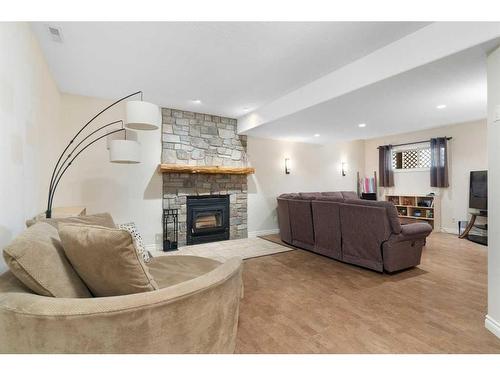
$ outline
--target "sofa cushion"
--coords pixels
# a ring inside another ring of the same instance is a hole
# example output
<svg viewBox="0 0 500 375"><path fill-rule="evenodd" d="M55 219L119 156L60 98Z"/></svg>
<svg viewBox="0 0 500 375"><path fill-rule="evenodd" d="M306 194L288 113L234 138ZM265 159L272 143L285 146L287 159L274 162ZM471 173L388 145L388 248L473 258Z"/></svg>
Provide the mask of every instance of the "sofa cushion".
<svg viewBox="0 0 500 375"><path fill-rule="evenodd" d="M290 223L289 210L289 200L287 199L277 198L277 209L279 229L280 236L282 241L290 244L292 243L292 239Z"/></svg>
<svg viewBox="0 0 500 375"><path fill-rule="evenodd" d="M344 200L340 194L340 196L331 194L333 195L325 195L317 198L316 200L319 201L325 201L340 202L344 202Z"/></svg>
<svg viewBox="0 0 500 375"><path fill-rule="evenodd" d="M333 192L323 192L321 193L322 197L320 198L324 198L326 197L330 198L343 199L342 193L340 192L335 191Z"/></svg>
<svg viewBox="0 0 500 375"><path fill-rule="evenodd" d="M352 191L343 191L341 192L340 192L345 200L350 199L355 200L359 199L359 197L356 192Z"/></svg>
<svg viewBox="0 0 500 375"><path fill-rule="evenodd" d="M160 288L165 288L185 281L190 280L205 274L215 269L222 264L218 261L213 259L195 256L181 255L166 255L164 256L156 256L148 265L149 271Z"/></svg>
<svg viewBox="0 0 500 375"><path fill-rule="evenodd" d="M3 256L12 273L27 287L37 294L50 297L71 298L78 298L91 297L90 292L80 278L66 258L57 229L47 223L39 222L24 231L10 244L3 251Z"/></svg>
<svg viewBox="0 0 500 375"><path fill-rule="evenodd" d="M85 283L95 297L113 296L138 293L156 290L158 286L149 272L147 267L135 249L133 238L128 231L119 229L90 225L82 225L61 223L59 231L65 253L75 270Z"/></svg>
<svg viewBox="0 0 500 375"><path fill-rule="evenodd" d="M381 245L388 240L391 234L391 229L385 207L380 205L360 204L358 200L348 200L344 203L340 203L340 214L342 245L342 257L343 261L379 271L383 271L383 260L381 250Z"/></svg>
<svg viewBox="0 0 500 375"><path fill-rule="evenodd" d="M340 207L343 201L342 199L332 195L319 198L311 203L313 215L313 222L315 242L314 245L314 252L340 260L342 260L341 243Z"/></svg>
<svg viewBox="0 0 500 375"><path fill-rule="evenodd" d="M91 225L101 226L111 228L116 228L115 224L110 214L108 213L100 213L98 214L88 215L76 216L61 218L49 218L51 219L42 218L25 222L28 227L32 225L37 222L41 222L48 223L58 229L59 224L65 223Z"/></svg>
<svg viewBox="0 0 500 375"><path fill-rule="evenodd" d="M277 198L280 199L299 199L299 194L297 193L283 193Z"/></svg>
<svg viewBox="0 0 500 375"><path fill-rule="evenodd" d="M20 281L12 272L8 270L0 275L0 293L24 293L33 294L32 290L28 288L22 283Z"/></svg>
<svg viewBox="0 0 500 375"><path fill-rule="evenodd" d="M299 195L299 199L310 200L314 200L322 196L322 193L320 192L300 192Z"/></svg>
<svg viewBox="0 0 500 375"><path fill-rule="evenodd" d="M350 200L345 200L346 203L351 204L362 205L376 207L382 207L386 209L387 216L389 220L391 227L392 231L396 234L400 234L402 229L401 225L397 210L392 202L382 201L373 201L357 199Z"/></svg>
<svg viewBox="0 0 500 375"><path fill-rule="evenodd" d="M314 246L314 237L313 220L311 206L311 202L307 200L290 200L288 203L289 214L292 239L292 244L301 247L312 250Z"/></svg>

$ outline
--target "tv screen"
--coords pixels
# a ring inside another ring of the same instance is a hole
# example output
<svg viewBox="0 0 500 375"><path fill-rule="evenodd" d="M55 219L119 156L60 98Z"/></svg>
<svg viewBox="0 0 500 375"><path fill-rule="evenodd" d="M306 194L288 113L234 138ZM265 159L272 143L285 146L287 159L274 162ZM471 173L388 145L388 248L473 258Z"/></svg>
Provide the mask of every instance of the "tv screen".
<svg viewBox="0 0 500 375"><path fill-rule="evenodd" d="M470 208L474 208L483 210L487 210L487 171L472 171L470 174L470 202L469 204Z"/></svg>

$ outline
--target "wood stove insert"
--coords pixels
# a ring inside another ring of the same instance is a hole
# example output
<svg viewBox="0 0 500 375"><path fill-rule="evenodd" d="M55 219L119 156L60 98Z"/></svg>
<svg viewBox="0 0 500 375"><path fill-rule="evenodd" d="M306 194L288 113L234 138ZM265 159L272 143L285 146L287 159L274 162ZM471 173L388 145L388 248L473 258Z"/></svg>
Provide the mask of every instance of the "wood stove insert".
<svg viewBox="0 0 500 375"><path fill-rule="evenodd" d="M230 235L229 230L229 221L230 217L229 206L229 195L210 195L206 196L187 196L187 244L190 245L217 241L228 240Z"/></svg>

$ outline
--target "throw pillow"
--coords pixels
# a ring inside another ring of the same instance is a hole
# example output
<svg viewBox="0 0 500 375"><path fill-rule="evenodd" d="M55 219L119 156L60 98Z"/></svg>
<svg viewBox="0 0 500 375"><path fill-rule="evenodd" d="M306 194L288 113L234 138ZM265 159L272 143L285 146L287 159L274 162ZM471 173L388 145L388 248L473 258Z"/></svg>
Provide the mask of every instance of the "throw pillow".
<svg viewBox="0 0 500 375"><path fill-rule="evenodd" d="M95 297L114 296L152 291L158 289L158 285L153 279L146 265L136 251L132 237L128 231L119 229L88 225L60 224L59 231L65 253L73 267Z"/></svg>
<svg viewBox="0 0 500 375"><path fill-rule="evenodd" d="M118 229L127 230L131 235L134 240L136 249L138 253L143 259L147 263L151 261L152 257L150 253L145 248L143 240L141 235L138 230L134 222L122 224L117 225Z"/></svg>
<svg viewBox="0 0 500 375"><path fill-rule="evenodd" d="M92 296L85 285L66 258L57 229L46 223L41 222L35 224L23 232L10 244L3 249L3 256L9 268L16 278L35 293L43 296L65 298L87 298Z"/></svg>

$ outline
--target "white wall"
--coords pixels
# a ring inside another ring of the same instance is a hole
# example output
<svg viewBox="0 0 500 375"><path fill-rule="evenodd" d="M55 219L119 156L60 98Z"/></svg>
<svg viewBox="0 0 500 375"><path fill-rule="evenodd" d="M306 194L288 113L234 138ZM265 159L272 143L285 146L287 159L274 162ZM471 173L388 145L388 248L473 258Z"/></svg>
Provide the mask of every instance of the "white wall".
<svg viewBox="0 0 500 375"><path fill-rule="evenodd" d="M44 210L50 169L65 144L84 122L111 101L72 95L60 94L28 25L23 23L0 23L0 49L3 53L0 63L0 121L2 128L0 145L0 248L6 244L24 228L25 219ZM404 142L439 136L452 136L450 156L451 187L439 192L443 197L442 214L443 227L453 230L457 227L453 220L466 219L468 200L468 178L470 170L487 169L486 124L480 121L383 138L322 146L248 137L248 161L256 170L256 174L249 176L248 229L251 234L277 230L276 197L283 192L338 190L356 190L356 171L368 175L378 168L377 145ZM142 144L143 162L137 165L121 165L109 163L105 142L101 141L85 152L64 177L55 198L54 206L85 205L90 213L110 211L118 222L136 221L147 244L160 243L161 232L162 180L156 169L161 157L161 138L158 132L138 132L139 140ZM428 172L396 174L396 191L402 193L429 193ZM100 124L122 118L124 114L123 106L119 106L100 118ZM284 173L284 157L291 158L292 170L290 176ZM490 158L498 161L498 146L489 144ZM348 164L348 175L342 178L340 170L342 160ZM500 301L497 301L496 314L500 317ZM490 182L495 180L495 173L490 171ZM490 84L491 98L497 95ZM495 75L495 68L490 66L490 76ZM491 65L498 54L490 56ZM492 266L500 268L500 261ZM496 127L489 132L499 132ZM492 232L492 244L496 240ZM492 195L490 205L494 204Z"/></svg>
<svg viewBox="0 0 500 375"><path fill-rule="evenodd" d="M87 207L87 213L110 212L117 223L135 221L146 245L161 244L162 186L162 176L156 171L161 159L161 129L153 131L145 131L137 132L138 139L141 144L142 161L138 164L122 164L110 163L105 139L99 141L81 154L62 179L55 196L53 207L81 205ZM57 148L60 152L77 130L99 111L111 103L111 101L67 94L63 94L61 102L61 125L53 135L57 143ZM120 103L102 115L92 128L117 120L124 119L124 104Z"/></svg>
<svg viewBox="0 0 500 375"><path fill-rule="evenodd" d="M139 132L138 137L142 145L143 159L142 164L132 165L124 165L109 163L104 140L81 155L80 159L70 168L62 181L55 197L54 207L61 206L84 205L89 213L109 211L117 222L135 221L147 244L161 245L162 176L156 171L161 158L161 137L158 130L153 132ZM248 183L249 196L248 205L248 230L250 234L270 232L277 230L276 197L283 192L305 191L356 190L356 171L363 172L364 156L364 141L358 141L325 146L279 141L248 137L248 160L250 165L256 168L256 174L249 176ZM61 124L53 135L58 150L62 150L65 144L81 125L101 109L112 102L99 99L66 94L61 95ZM120 105L105 114L98 123L102 124L124 117L124 107ZM290 158L292 162L292 173L286 176L284 172L284 157ZM346 177L341 176L341 161L347 162L348 172Z"/></svg>
<svg viewBox="0 0 500 375"><path fill-rule="evenodd" d="M488 262L488 314L485 321L486 327L500 338L500 232L498 229L500 226L500 196L497 194L500 189L500 122L493 123L495 110L495 106L500 105L500 48L498 48L488 56L487 78L488 88L488 153L490 162L489 167L488 183L489 197L488 205L489 205L488 216L489 226L492 230L489 231Z"/></svg>
<svg viewBox="0 0 500 375"><path fill-rule="evenodd" d="M396 144L424 140L434 137L440 137L445 136L454 138L449 142L449 188L431 188L429 172L395 172L395 186L391 188L379 188L379 195L390 194L427 194L433 191L441 197L441 226L444 231L455 233L459 231L457 221L462 220L467 220L469 197L469 176L471 170L488 170L487 139L487 128L485 120L475 122L453 125L399 135L367 140L365 144L365 163L366 173L378 172L378 145Z"/></svg>
<svg viewBox="0 0 500 375"><path fill-rule="evenodd" d="M248 137L248 160L250 165L256 169L256 173L248 177L248 230L250 235L269 233L277 230L276 197L282 193L291 192L350 190L356 191L356 172L363 174L364 160L364 141L359 141L342 143L322 146L302 143L288 142L252 137ZM291 158L291 173L287 176L284 171L284 158ZM341 176L341 162L347 162L347 176Z"/></svg>
<svg viewBox="0 0 500 375"><path fill-rule="evenodd" d="M60 96L56 85L52 78L40 49L27 23L0 23L0 198L0 250L25 228L25 220L42 210L42 187L46 187L48 179L46 166L48 161L54 154L47 132L57 127L59 119L59 106ZM0 272L7 268L1 259L0 264Z"/></svg>

